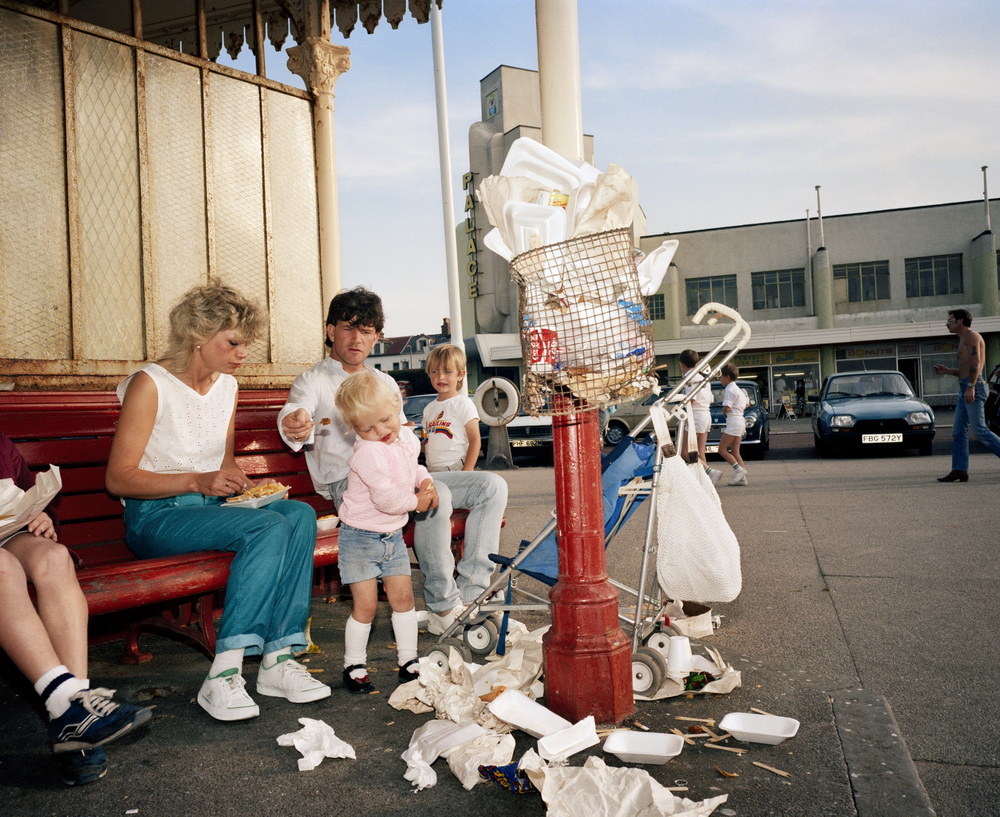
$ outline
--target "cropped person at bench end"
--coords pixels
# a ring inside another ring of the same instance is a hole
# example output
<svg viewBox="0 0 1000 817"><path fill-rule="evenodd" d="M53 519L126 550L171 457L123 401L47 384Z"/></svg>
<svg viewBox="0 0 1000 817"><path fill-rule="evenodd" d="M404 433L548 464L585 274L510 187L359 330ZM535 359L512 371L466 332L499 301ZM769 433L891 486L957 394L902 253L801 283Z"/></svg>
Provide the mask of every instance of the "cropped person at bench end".
<svg viewBox="0 0 1000 817"><path fill-rule="evenodd" d="M257 693L304 704L330 696L331 690L292 658L292 651L307 647L305 629L310 609L316 516L309 504L281 499L261 508L224 507L225 499L274 480L250 480L236 464L234 449L237 384L233 374L248 357L247 347L262 330L265 317L257 305L218 281L191 289L170 312L170 342L164 358L127 377L117 388L122 408L107 467L107 488L124 501L127 545L140 559L205 550L233 551L214 660L196 699L216 720L233 721L257 717L260 709L247 692L242 672L244 655L262 655L256 686Z"/></svg>
<svg viewBox="0 0 1000 817"><path fill-rule="evenodd" d="M0 647L35 688L49 716L49 729L53 748L61 761L63 783L73 786L95 782L108 771L104 745L151 719L152 709L113 703L109 689L91 689L88 677L87 629L87 603L76 576L73 556L67 548L59 544L55 500L22 529L0 540ZM0 432L0 479L9 479L26 492L36 479L11 441ZM38 602L37 611L28 594L28 580L34 585Z"/></svg>

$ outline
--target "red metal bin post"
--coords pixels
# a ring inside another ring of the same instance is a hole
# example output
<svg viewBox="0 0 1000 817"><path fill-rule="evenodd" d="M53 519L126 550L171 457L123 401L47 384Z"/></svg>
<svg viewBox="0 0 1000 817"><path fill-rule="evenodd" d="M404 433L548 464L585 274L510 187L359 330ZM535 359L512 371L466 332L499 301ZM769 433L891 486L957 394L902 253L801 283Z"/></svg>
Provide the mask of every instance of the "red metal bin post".
<svg viewBox="0 0 1000 817"><path fill-rule="evenodd" d="M598 723L618 723L634 711L631 677L631 644L618 622L618 591L608 581L605 558L598 412L592 409L570 414L557 413L569 407L567 397L556 397L553 436L559 564L559 579L550 594L552 605L552 625L544 640L546 697L549 708L574 723L591 714Z"/></svg>

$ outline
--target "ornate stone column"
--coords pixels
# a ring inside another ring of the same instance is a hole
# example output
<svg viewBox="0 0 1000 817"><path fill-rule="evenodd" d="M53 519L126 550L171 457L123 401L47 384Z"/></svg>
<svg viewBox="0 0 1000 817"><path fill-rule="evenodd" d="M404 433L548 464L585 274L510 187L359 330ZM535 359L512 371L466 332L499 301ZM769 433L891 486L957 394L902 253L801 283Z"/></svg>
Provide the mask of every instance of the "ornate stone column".
<svg viewBox="0 0 1000 817"><path fill-rule="evenodd" d="M334 120L334 90L337 78L350 68L350 48L336 45L321 37L308 37L303 44L288 49L288 70L302 77L313 96L313 121L317 186L317 198L320 244L321 279L324 308L342 287L342 266L341 262L339 204L337 183Z"/></svg>

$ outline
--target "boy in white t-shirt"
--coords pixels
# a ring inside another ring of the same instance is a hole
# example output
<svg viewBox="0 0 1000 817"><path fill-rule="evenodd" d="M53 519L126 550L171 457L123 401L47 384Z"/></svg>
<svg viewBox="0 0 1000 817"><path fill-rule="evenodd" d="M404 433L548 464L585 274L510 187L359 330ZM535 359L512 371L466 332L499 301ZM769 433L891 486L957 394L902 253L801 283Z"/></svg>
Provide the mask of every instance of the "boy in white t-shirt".
<svg viewBox="0 0 1000 817"><path fill-rule="evenodd" d="M458 564L457 582L463 605L446 613L429 612L428 632L436 635L442 633L489 585L494 566L489 556L499 551L500 533L508 494L506 482L498 474L474 470L481 448L478 413L473 402L464 392L466 358L461 348L448 344L435 346L427 357L426 370L439 398L426 405L423 414L425 466L434 476L435 484L444 484L451 492L454 507L470 510L465 527L464 554Z"/></svg>
<svg viewBox="0 0 1000 817"><path fill-rule="evenodd" d="M745 432L744 412L749 402L747 395L737 384L738 368L732 364L727 364L721 369L720 380L725 388L723 400L723 410L726 420L726 426L720 441L719 454L734 468L734 477L726 484L733 486L748 484L748 473L739 452L741 440Z"/></svg>
<svg viewBox="0 0 1000 817"><path fill-rule="evenodd" d="M427 468L431 472L456 471L473 471L479 456L481 445L478 413L472 400L464 393L459 393L466 375L466 362L464 352L456 346L445 344L432 348L426 363L427 373L438 396L436 400L427 404L423 413L424 451Z"/></svg>

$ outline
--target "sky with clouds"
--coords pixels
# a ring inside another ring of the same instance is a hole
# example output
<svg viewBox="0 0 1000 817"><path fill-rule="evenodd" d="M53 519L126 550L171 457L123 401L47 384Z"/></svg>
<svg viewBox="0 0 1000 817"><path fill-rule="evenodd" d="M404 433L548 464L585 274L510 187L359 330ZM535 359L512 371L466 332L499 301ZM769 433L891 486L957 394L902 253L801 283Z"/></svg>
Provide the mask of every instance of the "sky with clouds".
<svg viewBox="0 0 1000 817"><path fill-rule="evenodd" d="M829 215L980 199L983 191L982 165L991 165L991 198L1000 193L1000 4L994 0L658 0L578 0L584 132L595 136L595 165L621 164L636 179L650 234L800 218L816 211L815 185L821 185L823 214ZM379 292L385 301L388 336L437 331L448 310L430 24L419 25L408 15L395 32L383 21L371 36L359 25L346 42L335 31L333 41L351 47L352 68L338 80L335 107L345 287L363 283ZM537 69L533 0L445 0L442 15L455 207L462 208L461 174L468 170L468 129L480 116L479 81L500 65ZM301 87L276 54L268 60L268 76Z"/></svg>

